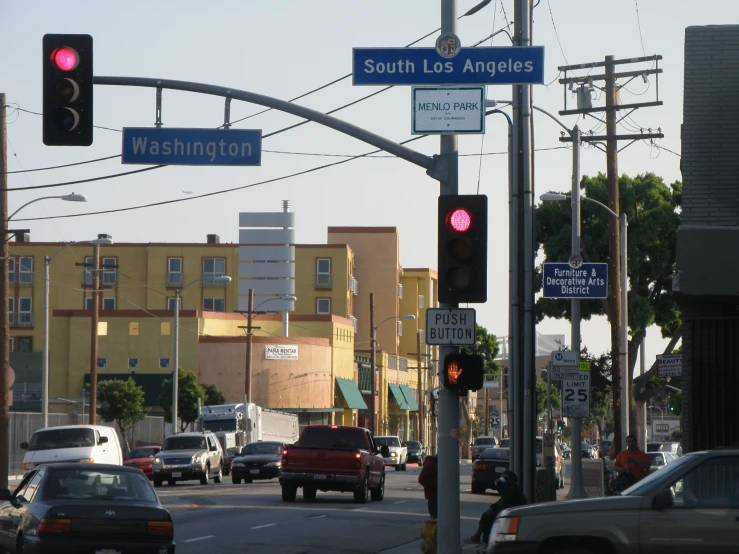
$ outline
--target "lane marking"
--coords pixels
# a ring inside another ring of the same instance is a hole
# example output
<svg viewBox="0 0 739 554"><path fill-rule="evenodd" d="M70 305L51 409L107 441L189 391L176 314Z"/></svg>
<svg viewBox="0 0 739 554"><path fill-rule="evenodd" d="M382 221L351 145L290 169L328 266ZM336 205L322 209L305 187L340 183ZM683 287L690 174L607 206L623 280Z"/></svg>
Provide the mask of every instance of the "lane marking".
<svg viewBox="0 0 739 554"><path fill-rule="evenodd" d="M249 529L253 530L265 528L278 525L276 524L278 523L269 523L271 524L266 524L258 526L252 527Z"/></svg>
<svg viewBox="0 0 739 554"><path fill-rule="evenodd" d="M357 509L352 509L348 511L366 511L370 508L355 508Z"/></svg>
<svg viewBox="0 0 739 554"><path fill-rule="evenodd" d="M183 541L183 542L188 543L203 540L212 538L216 538L215 537L214 535L210 535L206 536L188 539Z"/></svg>
<svg viewBox="0 0 739 554"><path fill-rule="evenodd" d="M325 514L321 514L323 515L309 516L309 519L317 519L329 517Z"/></svg>
<svg viewBox="0 0 739 554"><path fill-rule="evenodd" d="M408 502L404 500L402 501L397 501L393 503L395 504L402 504L406 502Z"/></svg>

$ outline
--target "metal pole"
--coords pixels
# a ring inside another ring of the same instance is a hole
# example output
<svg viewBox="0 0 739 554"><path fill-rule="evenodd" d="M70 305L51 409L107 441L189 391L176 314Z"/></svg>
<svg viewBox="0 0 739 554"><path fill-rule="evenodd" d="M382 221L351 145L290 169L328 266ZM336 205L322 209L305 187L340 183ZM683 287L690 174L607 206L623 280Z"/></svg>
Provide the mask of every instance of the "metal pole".
<svg viewBox="0 0 739 554"><path fill-rule="evenodd" d="M177 434L179 427L177 423L178 413L178 398L179 360L179 316L181 297L181 289L175 289L175 296L174 319L174 341L172 391L172 433Z"/></svg>
<svg viewBox="0 0 739 554"><path fill-rule="evenodd" d="M500 427L499 431L500 437L501 440L504 436L503 428L504 430L503 421L503 374L502 369L499 377L500 399L500 416L501 418L500 423ZM508 419L508 423L510 427L510 418ZM509 368L509 377L510 375L510 366ZM510 428L509 429L509 436L510 434ZM510 392L509 395L510 398Z"/></svg>
<svg viewBox="0 0 739 554"><path fill-rule="evenodd" d="M620 250L621 262L620 267L621 273L620 277L621 281L621 348L620 348L622 387L622 419L625 423L623 428L630 432L629 418L630 414L631 395L629 383L630 367L628 355L628 269L627 248L628 226L626 211L620 213ZM625 441L625 434L623 440Z"/></svg>
<svg viewBox="0 0 739 554"><path fill-rule="evenodd" d="M547 364L547 406L546 404L547 418L546 429L550 434L552 431L552 418L551 395L551 391L552 381L551 377L552 369L551 362Z"/></svg>
<svg viewBox="0 0 739 554"><path fill-rule="evenodd" d="M648 440L647 429L647 405L644 401L639 412L639 424L641 431L640 444L645 448ZM640 375L646 374L646 331L641 343L640 352Z"/></svg>
<svg viewBox="0 0 739 554"><path fill-rule="evenodd" d="M371 369L371 393L370 414L370 429L373 434L376 434L377 427L376 422L377 415L376 410L376 390L377 386L376 381L376 330L374 324L374 298L373 293L370 293L370 304L369 308L370 312L370 325Z"/></svg>
<svg viewBox="0 0 739 554"><path fill-rule="evenodd" d="M283 314L283 336L288 338L289 334L289 311L286 305ZM288 213L290 212L290 200L283 200L283 212ZM283 230L289 230L289 227L284 227ZM285 245L289 247L289 244ZM294 293L294 287L293 290Z"/></svg>
<svg viewBox="0 0 739 554"><path fill-rule="evenodd" d="M573 148L573 168L571 197L572 207L572 247L571 254L579 257L581 251L580 242L580 211L581 207L580 196L580 155L581 137L579 127L575 126L571 132ZM572 444L571 459L572 469L571 486L567 498L571 499L586 498L582 477L582 458L581 454L582 424L582 418L572 418ZM576 361L579 361L581 347L580 326L581 318L580 299L571 299L571 350L576 353Z"/></svg>
<svg viewBox="0 0 739 554"><path fill-rule="evenodd" d="M44 286L43 309L43 342L42 365L41 398L42 428L48 428L48 406L49 400L48 396L49 376L49 327L50 323L49 316L49 297L50 293L49 272L50 256L44 256Z"/></svg>
<svg viewBox="0 0 739 554"><path fill-rule="evenodd" d="M100 246L94 243L93 248L92 288L91 341L90 368L90 394L89 417L89 425L96 425L97 397L97 389L98 367L97 363L98 351L98 332L100 301L101 279L100 276Z"/></svg>
<svg viewBox="0 0 739 554"><path fill-rule="evenodd" d="M6 110L6 97L4 93L0 93L0 190L0 218L2 225L0 232L0 276L0 319L0 388L0 442L0 489L8 489L9 459L9 374L10 370L9 355L9 299L8 256L8 201L7 192L8 188L7 175Z"/></svg>
<svg viewBox="0 0 739 554"><path fill-rule="evenodd" d="M252 394L252 346L253 332L252 327L254 307L254 289L249 289L248 295L247 332L246 357L245 382L245 392L248 402L253 404L254 400Z"/></svg>
<svg viewBox="0 0 739 554"><path fill-rule="evenodd" d="M484 389L484 410L483 414L484 426L484 432L483 436L488 436L489 432L488 428L490 411L489 408L489 390L486 386Z"/></svg>
<svg viewBox="0 0 739 554"><path fill-rule="evenodd" d="M425 419L423 416L424 412L423 377L422 364L423 354L421 348L421 333L419 329L417 332L417 371L418 375L417 392L419 406L417 414L418 426L418 437L417 439L422 445L425 444L423 431L425 426Z"/></svg>

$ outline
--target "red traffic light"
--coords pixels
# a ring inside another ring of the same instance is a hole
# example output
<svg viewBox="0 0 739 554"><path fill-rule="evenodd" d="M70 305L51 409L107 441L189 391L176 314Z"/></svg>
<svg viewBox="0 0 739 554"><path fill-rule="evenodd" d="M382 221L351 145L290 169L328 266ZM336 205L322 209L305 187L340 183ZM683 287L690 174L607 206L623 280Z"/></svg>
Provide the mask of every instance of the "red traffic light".
<svg viewBox="0 0 739 554"><path fill-rule="evenodd" d="M58 69L62 71L71 71L75 69L79 62L79 56L76 50L67 46L54 49L51 55L51 59Z"/></svg>
<svg viewBox="0 0 739 554"><path fill-rule="evenodd" d="M447 225L453 230L457 232L465 232L470 228L472 221L470 213L466 210L462 208L456 208L447 215Z"/></svg>

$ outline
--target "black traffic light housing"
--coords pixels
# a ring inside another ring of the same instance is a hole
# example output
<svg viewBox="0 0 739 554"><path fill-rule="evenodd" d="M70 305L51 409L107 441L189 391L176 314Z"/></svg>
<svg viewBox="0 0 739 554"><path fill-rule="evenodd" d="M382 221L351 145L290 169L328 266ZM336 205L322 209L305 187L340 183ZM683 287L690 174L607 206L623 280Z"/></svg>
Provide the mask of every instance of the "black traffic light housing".
<svg viewBox="0 0 739 554"><path fill-rule="evenodd" d="M557 425L557 430L559 431L563 430L565 426L565 422L562 420L558 420Z"/></svg>
<svg viewBox="0 0 739 554"><path fill-rule="evenodd" d="M93 41L91 35L75 34L48 34L43 37L42 45L43 105L43 142L48 146L90 146L93 141Z"/></svg>
<svg viewBox="0 0 739 554"><path fill-rule="evenodd" d="M443 376L444 378L444 387L455 392L460 396L464 396L470 391L476 391L483 388L484 378L484 359L481 355L475 354L460 354L454 353L445 355Z"/></svg>
<svg viewBox="0 0 739 554"><path fill-rule="evenodd" d="M486 195L444 195L439 197L438 206L438 292L439 302L448 304L471 303L484 303L487 299L487 268L488 204Z"/></svg>

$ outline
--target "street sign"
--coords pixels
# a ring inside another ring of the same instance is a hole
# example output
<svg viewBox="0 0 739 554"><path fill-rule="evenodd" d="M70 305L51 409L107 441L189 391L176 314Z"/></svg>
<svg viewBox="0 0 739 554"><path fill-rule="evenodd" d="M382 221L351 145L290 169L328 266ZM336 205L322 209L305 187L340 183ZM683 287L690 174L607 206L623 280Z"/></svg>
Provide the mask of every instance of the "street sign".
<svg viewBox="0 0 739 554"><path fill-rule="evenodd" d="M661 378L682 376L682 353L676 353L672 354L656 355L658 375Z"/></svg>
<svg viewBox="0 0 739 554"><path fill-rule="evenodd" d="M438 309L426 309L426 344L431 345L474 346L476 338L476 313L475 309L466 308Z"/></svg>
<svg viewBox="0 0 739 554"><path fill-rule="evenodd" d="M493 428L497 428L500 427L500 416L494 416L489 418L489 426Z"/></svg>
<svg viewBox="0 0 739 554"><path fill-rule="evenodd" d="M583 263L575 269L568 263L544 263L544 298L572 299L577 298L589 299L606 298L608 294L608 268L606 263Z"/></svg>
<svg viewBox="0 0 739 554"><path fill-rule="evenodd" d="M580 372L575 376L568 376L562 380L562 416L570 418L585 418L589 416L590 412L590 376L588 372Z"/></svg>
<svg viewBox="0 0 739 554"><path fill-rule="evenodd" d="M560 381L568 374L576 374L579 370L578 366L577 353L572 351L553 351L551 354L551 365L552 381Z"/></svg>
<svg viewBox="0 0 739 554"><path fill-rule="evenodd" d="M544 80L544 47L531 46L529 47L489 47L461 48L458 54L450 59L444 58L433 48L353 48L353 85L443 85L542 84Z"/></svg>
<svg viewBox="0 0 739 554"><path fill-rule="evenodd" d="M160 165L239 166L261 166L261 130L241 129L156 128L123 128L122 163L145 165Z"/></svg>
<svg viewBox="0 0 739 554"><path fill-rule="evenodd" d="M484 87L412 87L412 134L467 134L484 133L485 127L485 96Z"/></svg>

